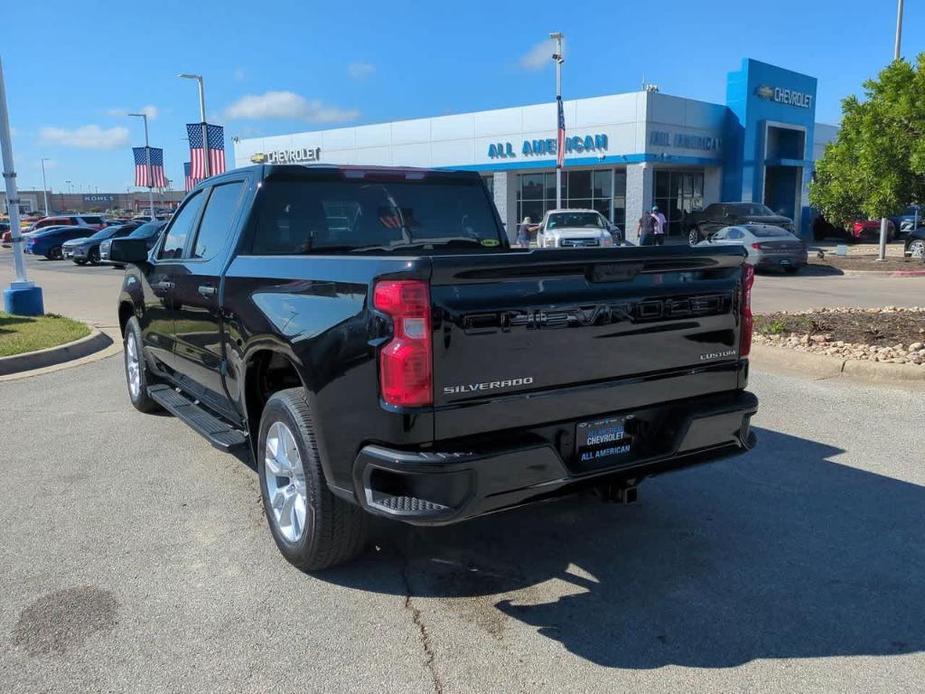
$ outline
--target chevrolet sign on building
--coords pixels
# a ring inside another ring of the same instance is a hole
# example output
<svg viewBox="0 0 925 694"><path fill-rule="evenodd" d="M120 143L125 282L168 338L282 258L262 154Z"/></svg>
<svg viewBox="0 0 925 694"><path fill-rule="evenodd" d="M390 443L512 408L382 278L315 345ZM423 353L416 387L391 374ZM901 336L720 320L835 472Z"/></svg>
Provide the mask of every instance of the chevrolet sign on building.
<svg viewBox="0 0 925 694"><path fill-rule="evenodd" d="M780 103L808 109L812 107L813 99L813 95L795 90L787 89L765 85L760 85L757 90L757 95L762 98Z"/></svg>
<svg viewBox="0 0 925 694"><path fill-rule="evenodd" d="M257 164L263 163L276 164L287 164L310 163L320 161L321 147L301 147L301 148L271 151L266 153L262 152L253 153L250 158L251 162Z"/></svg>

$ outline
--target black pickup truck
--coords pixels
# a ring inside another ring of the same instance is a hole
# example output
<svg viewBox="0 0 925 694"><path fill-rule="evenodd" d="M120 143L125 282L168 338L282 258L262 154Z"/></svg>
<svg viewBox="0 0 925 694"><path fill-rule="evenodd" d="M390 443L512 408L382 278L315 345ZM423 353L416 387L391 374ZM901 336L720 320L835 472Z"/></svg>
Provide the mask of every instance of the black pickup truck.
<svg viewBox="0 0 925 694"><path fill-rule="evenodd" d="M219 447L254 457L271 534L286 559L306 571L344 562L362 550L369 514L424 526L450 523L587 488L611 500L633 500L637 483L647 476L748 451L755 442L749 426L758 402L746 389L751 331L751 269L738 247L699 248L511 249L488 191L476 173L412 169L260 165L210 178L191 191L150 253L143 240L115 239L110 260L128 264L118 304L130 401L143 413L164 407Z"/></svg>

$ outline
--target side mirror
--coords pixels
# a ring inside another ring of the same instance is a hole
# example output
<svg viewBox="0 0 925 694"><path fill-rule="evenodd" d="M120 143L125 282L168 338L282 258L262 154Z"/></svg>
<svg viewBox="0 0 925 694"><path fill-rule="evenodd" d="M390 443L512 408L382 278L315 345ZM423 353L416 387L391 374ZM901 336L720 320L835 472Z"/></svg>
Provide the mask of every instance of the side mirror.
<svg viewBox="0 0 925 694"><path fill-rule="evenodd" d="M145 239L117 238L112 240L110 248L110 260L116 262L139 264L147 261L149 253Z"/></svg>

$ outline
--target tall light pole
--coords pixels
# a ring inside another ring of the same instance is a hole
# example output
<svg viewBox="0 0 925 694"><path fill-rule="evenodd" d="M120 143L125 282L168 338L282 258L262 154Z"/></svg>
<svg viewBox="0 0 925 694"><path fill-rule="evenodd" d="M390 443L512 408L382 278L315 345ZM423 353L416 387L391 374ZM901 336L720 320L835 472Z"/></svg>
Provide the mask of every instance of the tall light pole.
<svg viewBox="0 0 925 694"><path fill-rule="evenodd" d="M552 57L555 62L556 70L556 89L557 121L556 125L557 131L557 142L559 141L558 134L560 126L559 119L562 106L561 101L561 71L564 58L562 47L563 34L560 32L553 32L549 34L550 39L554 40L556 47L555 52ZM556 176L556 209L562 209L562 163L565 154L557 151Z"/></svg>
<svg viewBox="0 0 925 694"><path fill-rule="evenodd" d="M13 155L2 63L0 63L0 153L3 165L3 177L5 181L6 200L11 232L16 279L3 292L3 301L4 309L7 313L25 315L41 315L43 311L42 290L27 279L25 263L23 254L19 204Z"/></svg>
<svg viewBox="0 0 925 694"><path fill-rule="evenodd" d="M903 20L904 0L898 0L897 5L896 27L894 47L894 62L900 60L901 55L902 22ZM885 261L886 257L886 250L888 231L888 221L886 217L882 217L880 221L880 231L878 261Z"/></svg>
<svg viewBox="0 0 925 694"><path fill-rule="evenodd" d="M898 0L896 24L896 28L894 50L894 60L899 60L901 51L902 26L904 7L904 0Z"/></svg>
<svg viewBox="0 0 925 694"><path fill-rule="evenodd" d="M178 78L197 80L198 86L200 115L203 143L203 162L205 179L211 176L211 169L208 148L208 132L206 120L206 109L205 104L204 81L201 75L189 73L179 73Z"/></svg>
<svg viewBox="0 0 925 694"><path fill-rule="evenodd" d="M68 195L72 195L72 181L70 180L65 180L65 183L68 187Z"/></svg>
<svg viewBox="0 0 925 694"><path fill-rule="evenodd" d="M148 185L149 201L149 213L151 222L155 220L153 190L153 178L151 166L147 118L147 114L143 113L129 113L128 116L137 117L143 118L145 138L146 168L146 177Z"/></svg>
<svg viewBox="0 0 925 694"><path fill-rule="evenodd" d="M50 160L46 158L41 158L42 177L43 185L44 207L44 211L46 218L49 214L47 188L45 166L45 162Z"/></svg>

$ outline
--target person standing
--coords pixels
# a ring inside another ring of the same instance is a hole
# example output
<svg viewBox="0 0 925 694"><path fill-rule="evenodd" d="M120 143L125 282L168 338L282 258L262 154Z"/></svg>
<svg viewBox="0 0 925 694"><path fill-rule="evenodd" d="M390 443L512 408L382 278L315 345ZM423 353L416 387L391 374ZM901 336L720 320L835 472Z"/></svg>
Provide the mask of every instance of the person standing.
<svg viewBox="0 0 925 694"><path fill-rule="evenodd" d="M518 246L528 248L530 244L530 234L533 226L531 216L525 216L521 224L518 225L516 237L516 242Z"/></svg>
<svg viewBox="0 0 925 694"><path fill-rule="evenodd" d="M652 245L654 241L654 235L656 223L656 219L652 213L644 212L637 225L636 232L638 236L640 246L645 246Z"/></svg>
<svg viewBox="0 0 925 694"><path fill-rule="evenodd" d="M664 244L667 228L667 220L663 213L662 214L657 206L653 206L651 212L655 223L654 234L653 232L654 245L660 246Z"/></svg>

